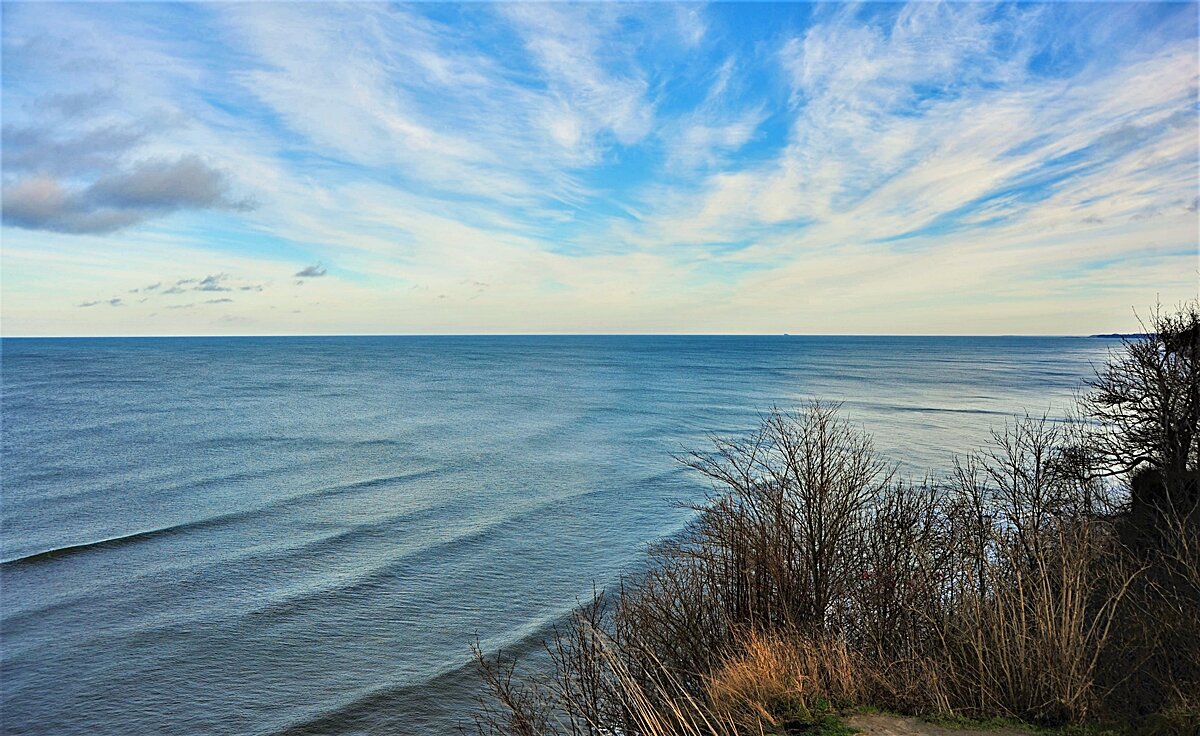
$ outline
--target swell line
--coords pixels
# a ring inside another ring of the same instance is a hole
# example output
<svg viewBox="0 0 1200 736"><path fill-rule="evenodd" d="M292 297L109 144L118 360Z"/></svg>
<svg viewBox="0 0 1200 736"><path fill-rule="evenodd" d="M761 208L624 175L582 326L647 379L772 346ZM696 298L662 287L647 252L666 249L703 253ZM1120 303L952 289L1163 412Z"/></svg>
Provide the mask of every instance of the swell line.
<svg viewBox="0 0 1200 736"><path fill-rule="evenodd" d="M474 695L479 682L475 663L468 658L440 669L419 681L402 684L395 683L366 688L350 694L338 703L317 707L270 732L271 736L319 736L369 728L380 725L380 720L403 723L412 728L409 719L422 710L422 701L427 706L448 697L469 706L475 699ZM556 629L564 629L580 606L571 605L542 616L519 628L516 637L503 637L501 641L485 647L484 656L488 659L500 650L521 660L543 653L543 643L552 636Z"/></svg>
<svg viewBox="0 0 1200 736"><path fill-rule="evenodd" d="M172 533L201 524L203 522L189 522L185 523L145 530L89 542L80 543L53 548L6 560L0 561L0 567L14 567L67 556L89 550L102 549L119 546Z"/></svg>
<svg viewBox="0 0 1200 736"><path fill-rule="evenodd" d="M424 710L451 703L469 708L478 702L480 681L475 663L468 659L440 669L417 682L384 684L359 690L332 704L317 706L271 732L271 736L321 736L334 733L373 731L374 727L402 724L408 726L406 732L415 733L409 720ZM490 659L500 650L522 662L545 654L545 644L556 632L568 628L575 615L587 605L586 596L571 605L555 609L482 646L484 657ZM610 590L622 580L639 578L653 563L643 558L611 576L599 590ZM687 524L665 536L659 541L683 539L691 525ZM469 711L464 715L462 726L469 723Z"/></svg>
<svg viewBox="0 0 1200 736"><path fill-rule="evenodd" d="M66 545L36 552L6 560L0 561L0 568L13 568L66 557L83 553L128 545L155 538L241 521L327 495L365 490L387 483L408 481L437 474L436 469L419 472L374 478L356 482L331 486L277 500L255 508L212 516L204 518L92 541Z"/></svg>

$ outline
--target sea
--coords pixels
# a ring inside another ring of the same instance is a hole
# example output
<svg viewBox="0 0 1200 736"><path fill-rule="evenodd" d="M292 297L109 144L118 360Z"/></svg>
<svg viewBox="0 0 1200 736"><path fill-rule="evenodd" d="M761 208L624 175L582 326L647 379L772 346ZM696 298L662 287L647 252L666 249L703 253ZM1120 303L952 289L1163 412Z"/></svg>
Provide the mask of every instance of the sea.
<svg viewBox="0 0 1200 736"><path fill-rule="evenodd" d="M745 435L771 407L794 408L813 400L840 402L844 416L873 435L876 448L909 477L936 476L1023 413L1062 417L1113 341L1074 337L491 336L487 337L281 337L5 339L0 343L2 462L0 493L0 726L4 734L102 735L193 734L455 734L470 722L480 689L470 647L529 654L590 595L641 569L648 545L680 532L710 487L675 457L709 447L713 436Z"/></svg>

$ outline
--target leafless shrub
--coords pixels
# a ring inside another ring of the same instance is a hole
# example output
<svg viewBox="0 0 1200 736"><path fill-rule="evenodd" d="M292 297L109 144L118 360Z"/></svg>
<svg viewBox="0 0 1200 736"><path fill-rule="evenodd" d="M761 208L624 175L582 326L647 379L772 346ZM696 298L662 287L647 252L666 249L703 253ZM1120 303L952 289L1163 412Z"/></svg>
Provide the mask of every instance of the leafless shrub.
<svg viewBox="0 0 1200 736"><path fill-rule="evenodd" d="M486 657L477 642L473 649L479 673L492 698L482 698L479 710L473 714L479 736L539 736L555 732L550 729L550 703L542 689L536 683L519 679L515 674L517 663L515 659L505 660L503 651L492 657Z"/></svg>
<svg viewBox="0 0 1200 736"><path fill-rule="evenodd" d="M729 621L761 628L785 627L819 632L836 624L838 609L853 583L865 515L873 502L887 489L895 472L874 450L870 436L853 428L833 407L815 403L792 415L776 410L765 417L758 432L745 441L715 440L715 453L693 453L682 460L714 482L714 495L700 508L693 545L681 547L677 552L699 562L712 579Z"/></svg>

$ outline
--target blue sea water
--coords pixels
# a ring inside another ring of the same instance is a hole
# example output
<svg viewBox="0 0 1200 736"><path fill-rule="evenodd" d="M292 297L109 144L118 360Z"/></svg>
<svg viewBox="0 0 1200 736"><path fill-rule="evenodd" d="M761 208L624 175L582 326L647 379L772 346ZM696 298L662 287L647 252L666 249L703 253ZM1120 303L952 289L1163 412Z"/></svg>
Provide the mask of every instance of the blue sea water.
<svg viewBox="0 0 1200 736"><path fill-rule="evenodd" d="M689 517L675 502L701 497L707 486L672 459L672 453L706 446L708 433L743 434L770 406L793 407L811 398L843 402L845 414L874 433L878 449L915 477L947 467L953 454L972 449L1017 412L1061 414L1110 344L1088 338L578 337L435 337L6 339L1 342L3 461L0 532L0 717L4 734L450 734L467 719L477 687L468 647L477 635L483 649L531 647L593 590L638 567L646 544L680 531Z"/></svg>

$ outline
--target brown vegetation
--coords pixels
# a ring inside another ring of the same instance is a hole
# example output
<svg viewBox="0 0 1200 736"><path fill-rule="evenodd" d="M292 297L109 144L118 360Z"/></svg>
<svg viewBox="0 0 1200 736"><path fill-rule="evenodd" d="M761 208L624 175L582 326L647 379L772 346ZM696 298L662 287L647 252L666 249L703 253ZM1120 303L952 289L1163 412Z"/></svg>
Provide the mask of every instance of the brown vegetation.
<svg viewBox="0 0 1200 736"><path fill-rule="evenodd" d="M479 657L485 678L496 696L477 717L481 734L756 734L797 732L814 727L829 710L867 704L907 713L1002 716L1050 726L1101 721L1193 733L1200 724L1200 546L1197 476L1200 457L1200 377L1196 370L1200 316L1193 303L1171 315L1155 314L1152 336L1129 344L1098 374L1083 405L1087 421L1063 424L1029 416L996 432L989 447L963 459L939 482L906 483L874 450L869 436L840 417L835 407L814 403L797 412L772 411L752 436L715 442L713 450L680 458L714 483L686 536L653 548L651 570L609 598L601 595L548 645L553 664L550 674L516 679L510 662Z"/></svg>

